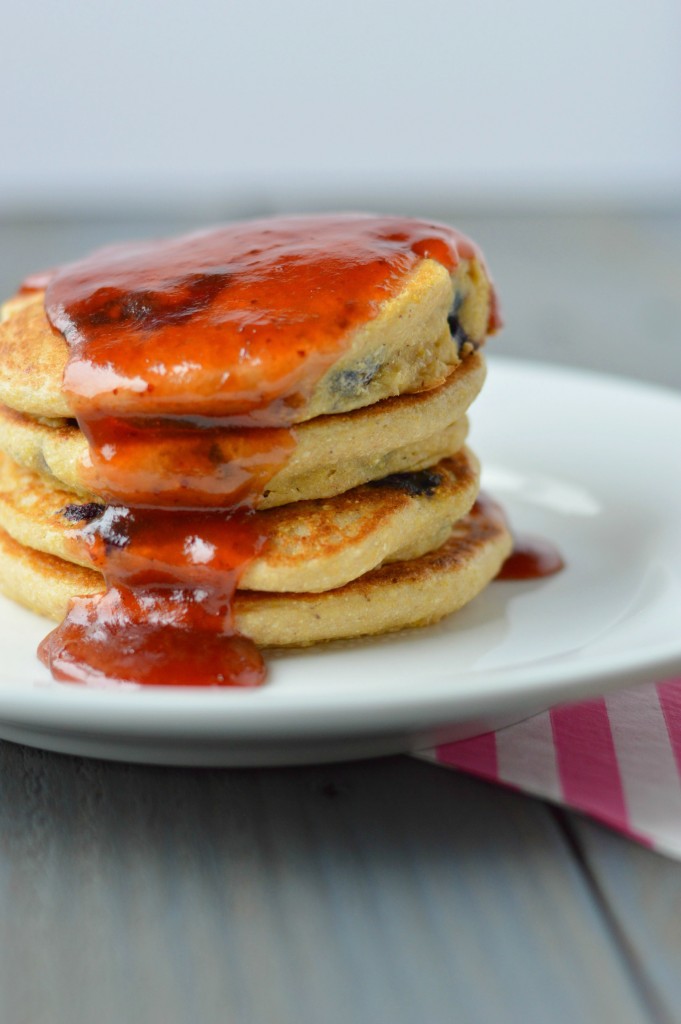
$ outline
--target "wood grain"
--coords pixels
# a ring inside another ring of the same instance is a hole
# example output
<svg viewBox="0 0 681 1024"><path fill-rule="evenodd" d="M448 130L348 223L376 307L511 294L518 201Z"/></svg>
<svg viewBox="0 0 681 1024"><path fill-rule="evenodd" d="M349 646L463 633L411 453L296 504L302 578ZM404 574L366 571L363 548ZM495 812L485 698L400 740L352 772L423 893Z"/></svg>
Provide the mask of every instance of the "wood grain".
<svg viewBox="0 0 681 1024"><path fill-rule="evenodd" d="M248 772L159 769L82 760L1 744L0 753L0 1018L36 1024L217 1021L334 1024L452 1019L519 1022L550 1020L639 1022L649 1020L636 987L559 829L543 805L407 758L322 768Z"/></svg>

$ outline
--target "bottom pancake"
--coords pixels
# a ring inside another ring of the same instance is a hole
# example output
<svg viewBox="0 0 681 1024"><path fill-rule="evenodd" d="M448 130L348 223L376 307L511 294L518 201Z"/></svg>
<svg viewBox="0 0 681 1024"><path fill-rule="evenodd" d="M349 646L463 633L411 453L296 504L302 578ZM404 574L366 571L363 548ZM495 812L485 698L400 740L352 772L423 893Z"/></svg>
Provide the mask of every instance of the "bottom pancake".
<svg viewBox="0 0 681 1024"><path fill-rule="evenodd" d="M337 589L315 594L238 591L234 603L236 628L260 647L304 646L330 640L382 634L404 628L430 624L466 605L495 577L511 550L512 540L499 508L485 500L455 524L450 538L441 547L418 558L382 566ZM0 530L0 591L33 611L59 621L65 616L71 598L103 592L105 582L99 573L23 546Z"/></svg>

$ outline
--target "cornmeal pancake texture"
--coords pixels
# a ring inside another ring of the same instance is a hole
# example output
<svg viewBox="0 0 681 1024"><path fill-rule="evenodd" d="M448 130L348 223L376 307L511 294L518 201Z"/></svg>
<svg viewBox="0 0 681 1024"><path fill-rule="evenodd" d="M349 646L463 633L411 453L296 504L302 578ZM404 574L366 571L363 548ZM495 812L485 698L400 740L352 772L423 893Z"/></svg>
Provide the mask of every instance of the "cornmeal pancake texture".
<svg viewBox="0 0 681 1024"><path fill-rule="evenodd" d="M234 603L235 620L238 630L261 647L306 646L324 641L374 635L432 623L466 605L495 577L513 545L503 518L494 510L471 513L455 524L448 540L440 547L417 558L384 565L339 588L316 594L275 593L238 591ZM94 595L104 591L103 578L96 572L17 543L4 530L0 530L0 584L8 596L39 614L60 621L73 597Z"/></svg>
<svg viewBox="0 0 681 1024"><path fill-rule="evenodd" d="M424 468L458 449L465 442L467 431L466 411L481 389L486 371L483 356L472 352L454 372L437 388L384 400L371 406L348 413L318 417L295 428L297 442L290 459L269 483L258 505L264 509L299 500L333 496L359 484L394 473ZM0 449L20 465L80 494L88 495L83 469L88 459L87 441L74 421L38 419L0 405ZM176 459L179 454L175 445L169 456ZM140 464L146 452L140 451Z"/></svg>
<svg viewBox="0 0 681 1024"><path fill-rule="evenodd" d="M248 565L239 584L241 590L318 592L338 587L384 563L414 558L441 545L450 534L453 523L467 513L475 501L479 483L479 465L471 452L465 449L428 470L398 475L358 487L333 498L300 502L257 513L258 531L267 538L263 551ZM0 527L21 544L90 568L87 543L78 539L81 530L95 534L98 522L106 523L107 507L93 503L82 504L76 494L53 487L31 472L17 466L5 456L0 456ZM149 554L162 562L164 551L161 537L157 552Z"/></svg>
<svg viewBox="0 0 681 1024"><path fill-rule="evenodd" d="M470 350L484 342L492 303L491 283L479 260L462 260L452 274L433 259L422 259L407 277L400 291L382 304L376 316L357 328L336 360L318 382L306 403L297 411L297 421L360 408L395 395L422 390L440 385ZM52 329L44 309L44 292L37 292L29 296L22 295L5 303L0 324L0 401L11 408L37 417L68 418L74 415L61 385L69 348L60 334Z"/></svg>

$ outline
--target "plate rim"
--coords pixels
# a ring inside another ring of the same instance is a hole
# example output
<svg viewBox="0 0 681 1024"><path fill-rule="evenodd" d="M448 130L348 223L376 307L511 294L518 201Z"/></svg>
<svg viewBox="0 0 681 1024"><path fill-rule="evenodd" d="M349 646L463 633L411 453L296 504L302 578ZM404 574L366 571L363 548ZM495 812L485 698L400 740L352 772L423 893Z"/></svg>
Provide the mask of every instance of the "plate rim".
<svg viewBox="0 0 681 1024"><path fill-rule="evenodd" d="M614 656L612 652L575 664L569 652L524 665L486 670L486 688L479 693L423 692L416 685L412 691L382 691L362 700L359 691L323 693L308 703L272 690L269 696L259 701L259 691L203 690L192 687L126 689L123 701L119 689L82 688L49 682L26 686L25 682L0 686L0 724L25 726L35 729L48 720L47 728L91 729L110 736L125 729L139 741L145 736L191 736L197 740L217 730L225 739L256 737L263 731L274 740L305 735L321 736L330 731L405 727L416 717L431 723L492 712L498 709L545 699L550 706L551 694L568 687L575 699L681 672L681 633L677 639ZM568 377L574 383L587 381L599 388L615 389L623 400L629 395L668 401L681 418L681 393L675 388L613 374L554 363L495 355L489 358L490 373L505 372L531 374L563 380ZM480 680L482 672L446 673L439 670L430 676L443 682L469 676ZM562 703L573 697L557 696L552 703ZM545 660L551 660L547 678Z"/></svg>

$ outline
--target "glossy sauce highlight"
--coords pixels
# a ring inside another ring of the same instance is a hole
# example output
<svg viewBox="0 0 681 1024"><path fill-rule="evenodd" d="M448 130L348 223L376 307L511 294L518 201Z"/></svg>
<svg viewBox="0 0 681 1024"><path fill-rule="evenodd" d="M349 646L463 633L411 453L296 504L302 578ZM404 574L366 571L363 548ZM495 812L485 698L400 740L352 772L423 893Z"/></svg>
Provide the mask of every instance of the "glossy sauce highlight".
<svg viewBox="0 0 681 1024"><path fill-rule="evenodd" d="M70 351L63 386L89 444L88 484L111 504L101 517L76 531L75 544L83 545L108 584L105 596L76 600L64 622L41 644L40 655L56 677L70 681L252 686L264 680L265 668L258 650L234 629L233 597L242 573L266 542L253 511L268 481L284 466L295 445L293 426L320 378L342 353L359 326L375 317L422 257L433 257L452 271L462 259L481 258L472 243L450 228L407 219L355 216L279 218L231 225L174 239L108 247L80 261L29 280L25 290L46 286L46 310L53 327L64 335ZM492 307L490 329L498 325L496 306Z"/></svg>

